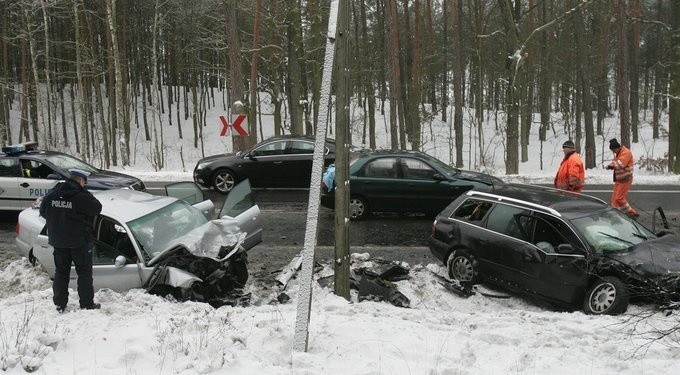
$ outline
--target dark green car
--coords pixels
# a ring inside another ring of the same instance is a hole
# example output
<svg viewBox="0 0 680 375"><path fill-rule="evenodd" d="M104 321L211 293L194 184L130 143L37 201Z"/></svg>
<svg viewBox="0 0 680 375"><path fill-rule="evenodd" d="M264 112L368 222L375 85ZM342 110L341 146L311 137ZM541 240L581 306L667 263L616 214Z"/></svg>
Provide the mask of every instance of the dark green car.
<svg viewBox="0 0 680 375"><path fill-rule="evenodd" d="M419 151L364 151L352 155L350 165L350 219L361 219L374 212L413 212L435 215L461 194L471 189L484 190L493 190L494 186L502 185L503 181L490 175L453 168L438 159ZM325 189L321 197L321 206L334 208L334 189Z"/></svg>

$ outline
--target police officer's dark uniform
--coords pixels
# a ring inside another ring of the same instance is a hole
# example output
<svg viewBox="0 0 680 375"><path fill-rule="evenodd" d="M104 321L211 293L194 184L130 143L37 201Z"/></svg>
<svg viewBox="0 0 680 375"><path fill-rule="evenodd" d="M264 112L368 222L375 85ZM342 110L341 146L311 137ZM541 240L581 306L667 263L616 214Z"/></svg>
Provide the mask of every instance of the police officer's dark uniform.
<svg viewBox="0 0 680 375"><path fill-rule="evenodd" d="M86 182L88 173L74 168L71 172L71 177L64 182L58 184L43 198L40 208L40 215L46 219L49 244L54 247L55 274L53 284L53 299L58 311L63 312L68 302L68 288L71 263L75 264L77 275L78 292L80 300L80 307L84 309L99 309L101 305L93 301L94 296L92 270L92 226L93 218L101 212L102 207L100 202L83 186Z"/></svg>

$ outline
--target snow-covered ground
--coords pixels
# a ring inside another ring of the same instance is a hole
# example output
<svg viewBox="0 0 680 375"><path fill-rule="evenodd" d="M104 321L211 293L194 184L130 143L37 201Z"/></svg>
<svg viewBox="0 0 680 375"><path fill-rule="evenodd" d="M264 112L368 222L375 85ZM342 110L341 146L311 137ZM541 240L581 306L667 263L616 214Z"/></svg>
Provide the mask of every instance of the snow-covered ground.
<svg viewBox="0 0 680 375"><path fill-rule="evenodd" d="M250 282L247 287L253 298L250 307L223 307L216 309L202 303L174 303L136 289L123 294L102 289L94 298L103 305L99 311L78 311L77 293L72 290L68 313L57 314L52 303L51 281L23 258L0 268L0 369L11 375L30 371L40 374L323 374L673 374L680 365L680 337L674 332L664 335L665 331L680 326L677 313L666 316L650 306L634 305L622 316L588 316L578 312L558 312L522 298L493 298L477 295L464 299L442 288L434 274L445 275L444 269L437 264L410 264L411 278L397 283L399 289L411 300L411 308L398 308L387 303L347 301L314 282L309 333L309 350L305 353L292 353L292 348L299 283L294 279L285 291L292 299L286 303L275 302L280 290ZM528 162L520 164L520 175L504 176L504 135L496 133L491 119L485 127L485 166L469 144L478 142L466 127L465 169L485 170L508 181L550 183L562 157L561 144L570 137L560 132L550 135L542 147L536 136L537 126L533 127ZM155 173L149 162L149 145L143 142L138 129L132 136L133 166L119 169L148 181L189 180L195 163L203 155L190 137L178 140L172 127L166 133L166 169ZM424 125L423 150L450 163L448 125L436 122ZM631 146L635 157L661 158L668 148L667 138L653 141L648 123L642 122L641 142ZM206 129L205 155L231 151L231 137L217 137L221 128L218 111L207 115L211 127ZM637 167L635 183L679 184L680 177ZM597 138L599 166L612 157L606 146L610 138L617 137L617 119L607 119L604 135ZM587 170L587 184L611 184L611 171ZM371 264L370 254L353 254L354 266ZM263 128L266 136L273 134L271 116L265 113ZM378 145L388 147L389 137L384 129L379 129ZM360 124L353 122L353 143L360 144ZM329 275L333 270L329 264L316 277ZM185 135L191 125L184 123Z"/></svg>
<svg viewBox="0 0 680 375"><path fill-rule="evenodd" d="M432 274L444 275L445 269L436 265L411 265L411 279L397 283L398 287L411 301L411 308L402 308L379 302L349 302L314 283L308 353L293 353L291 349L296 313L298 283L295 279L285 292L293 298L286 304L273 303L279 290L248 286L253 295L253 306L213 308L202 303L174 303L138 290L122 293L99 291L95 297L104 306L98 311L80 311L72 297L68 313L58 314L52 305L50 283L43 273L21 260L12 263L0 273L0 366L9 374L20 374L33 369L40 374L255 374L599 374L671 374L676 372L680 361L680 349L676 333L655 341L663 330L678 326L678 314L664 316L649 306L633 306L622 316L588 316L578 312L556 312L519 298L494 298L477 294L466 299L447 292ZM354 254L355 265L371 266L369 254ZM318 276L324 276L333 272L326 267Z"/></svg>

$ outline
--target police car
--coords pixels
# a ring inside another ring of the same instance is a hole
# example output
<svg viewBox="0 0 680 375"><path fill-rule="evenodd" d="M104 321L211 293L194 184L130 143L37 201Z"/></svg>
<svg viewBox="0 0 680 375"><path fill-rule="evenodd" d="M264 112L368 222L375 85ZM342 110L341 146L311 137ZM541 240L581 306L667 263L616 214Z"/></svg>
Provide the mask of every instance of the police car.
<svg viewBox="0 0 680 375"><path fill-rule="evenodd" d="M215 219L216 207L204 194L200 187L193 182L179 182L165 186L166 197L125 189L115 189L92 192L102 205L102 212L93 219L93 285L95 290L106 288L122 292L135 288L144 288L150 292L164 296L168 294L180 300L196 300L210 303L217 307L231 302L228 296L235 288L242 287L248 279L247 251L262 242L262 228L259 217L260 211L252 196L249 181L245 180L233 187ZM46 232L46 223L37 208L28 208L19 213L15 241L19 254L35 264L40 264L53 279L55 270L53 250ZM70 277L70 287L75 289L77 285L76 271L73 265Z"/></svg>
<svg viewBox="0 0 680 375"><path fill-rule="evenodd" d="M90 173L86 186L90 190L105 190L117 188L128 188L140 191L146 191L144 183L138 178L120 173L98 169L74 157L60 152L39 150L37 142L27 142L3 147L0 156L0 210L21 210L28 207L39 197L43 196L60 181L68 179L70 169L79 169Z"/></svg>

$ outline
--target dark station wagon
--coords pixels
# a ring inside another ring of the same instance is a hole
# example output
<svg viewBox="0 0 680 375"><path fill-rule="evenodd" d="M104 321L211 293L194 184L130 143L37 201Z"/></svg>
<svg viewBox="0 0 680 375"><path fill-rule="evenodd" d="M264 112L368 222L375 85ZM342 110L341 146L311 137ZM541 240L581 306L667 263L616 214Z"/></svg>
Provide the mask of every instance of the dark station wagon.
<svg viewBox="0 0 680 375"><path fill-rule="evenodd" d="M433 224L429 244L432 254L445 264L450 278L466 287L481 281L488 282L562 306L581 307L587 314L617 314L625 312L632 298L654 302L664 306L671 306L680 299L680 241L675 233L664 231L656 233L597 198L554 189L528 185L508 184L495 189L493 193L472 191L462 195L439 214Z"/></svg>

